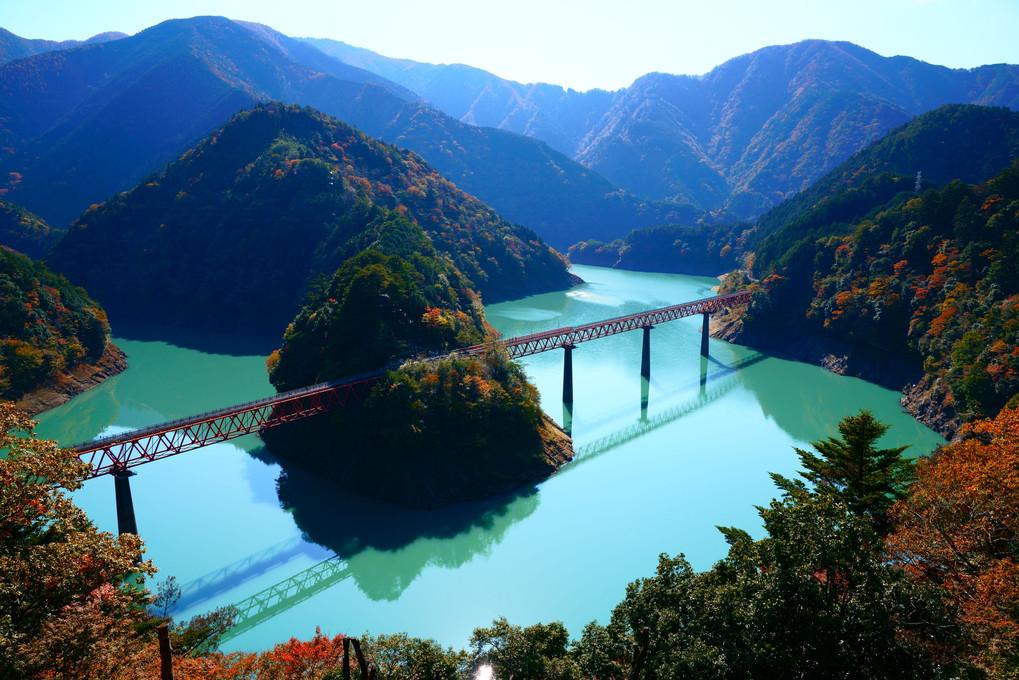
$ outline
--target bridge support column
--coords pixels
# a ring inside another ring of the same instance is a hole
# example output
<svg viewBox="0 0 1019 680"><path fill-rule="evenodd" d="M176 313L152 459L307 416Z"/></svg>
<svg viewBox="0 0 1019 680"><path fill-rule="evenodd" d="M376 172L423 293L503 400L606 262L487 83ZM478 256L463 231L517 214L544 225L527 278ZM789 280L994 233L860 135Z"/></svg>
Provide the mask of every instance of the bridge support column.
<svg viewBox="0 0 1019 680"><path fill-rule="evenodd" d="M650 380L650 332L654 326L643 326L643 340L642 349L641 372L642 378Z"/></svg>
<svg viewBox="0 0 1019 680"><path fill-rule="evenodd" d="M700 354L705 357L709 356L708 344L709 334L710 313L704 313L703 316L702 330Z"/></svg>
<svg viewBox="0 0 1019 680"><path fill-rule="evenodd" d="M118 533L125 533L138 534L129 481L130 476L135 474L124 468L114 471L116 503L118 527Z"/></svg>
<svg viewBox="0 0 1019 680"><path fill-rule="evenodd" d="M572 356L572 352L575 347L574 345L564 345L564 352L563 395L563 404L573 404L573 379Z"/></svg>

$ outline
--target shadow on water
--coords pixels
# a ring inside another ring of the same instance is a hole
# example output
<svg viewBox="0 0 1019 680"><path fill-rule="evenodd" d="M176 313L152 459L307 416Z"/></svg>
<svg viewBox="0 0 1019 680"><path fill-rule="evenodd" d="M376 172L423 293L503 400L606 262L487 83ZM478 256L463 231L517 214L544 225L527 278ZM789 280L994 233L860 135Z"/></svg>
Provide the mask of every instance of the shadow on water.
<svg viewBox="0 0 1019 680"><path fill-rule="evenodd" d="M627 443L638 439L646 434L683 418L725 396L743 380L742 370L762 361L768 357L759 353L737 360L731 366L714 359L702 359L697 396L652 417L647 416L647 393L646 379L642 379L642 390L641 415L637 422L578 448L573 462L562 468L564 472L574 468L580 464ZM707 368L709 360L721 369L709 374Z"/></svg>
<svg viewBox="0 0 1019 680"><path fill-rule="evenodd" d="M226 332L205 331L175 327L114 320L111 325L115 337L146 342L162 342L182 348L200 351L206 353L233 356L266 356L279 347L284 329L275 334L241 334Z"/></svg>
<svg viewBox="0 0 1019 680"><path fill-rule="evenodd" d="M280 502L293 516L306 538L344 559L360 590L372 600L395 600L428 565L454 569L481 555L486 555L502 540L509 527L532 514L539 504L537 489L532 486L514 492L476 501L463 502L436 509L411 508L360 495L334 482L300 469L289 469L282 474L277 484Z"/></svg>

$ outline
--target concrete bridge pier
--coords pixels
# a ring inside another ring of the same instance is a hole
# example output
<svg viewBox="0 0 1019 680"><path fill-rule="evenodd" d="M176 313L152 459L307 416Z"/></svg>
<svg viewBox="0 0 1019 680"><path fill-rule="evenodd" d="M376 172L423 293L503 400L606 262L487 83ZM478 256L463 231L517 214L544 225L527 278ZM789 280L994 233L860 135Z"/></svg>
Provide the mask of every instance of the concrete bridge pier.
<svg viewBox="0 0 1019 680"><path fill-rule="evenodd" d="M562 427L568 436L572 437L573 403L563 403L563 412Z"/></svg>
<svg viewBox="0 0 1019 680"><path fill-rule="evenodd" d="M122 534L127 533L138 535L134 509L129 482L129 478L135 474L126 468L119 468L114 473L116 503L118 527L118 533Z"/></svg>
<svg viewBox="0 0 1019 680"><path fill-rule="evenodd" d="M701 356L705 357L709 356L708 344L709 334L710 313L706 311L703 315L702 331L700 352Z"/></svg>
<svg viewBox="0 0 1019 680"><path fill-rule="evenodd" d="M573 401L573 379L572 356L572 352L576 345L568 345L563 346L565 352L564 357L563 390L563 403L572 405Z"/></svg>
<svg viewBox="0 0 1019 680"><path fill-rule="evenodd" d="M648 325L643 327L643 342L642 349L641 372L642 378L649 380L650 378L650 332L655 326Z"/></svg>
<svg viewBox="0 0 1019 680"><path fill-rule="evenodd" d="M709 363L708 358L705 354L700 357L700 367L699 380L700 394L703 396L706 390L706 386Z"/></svg>

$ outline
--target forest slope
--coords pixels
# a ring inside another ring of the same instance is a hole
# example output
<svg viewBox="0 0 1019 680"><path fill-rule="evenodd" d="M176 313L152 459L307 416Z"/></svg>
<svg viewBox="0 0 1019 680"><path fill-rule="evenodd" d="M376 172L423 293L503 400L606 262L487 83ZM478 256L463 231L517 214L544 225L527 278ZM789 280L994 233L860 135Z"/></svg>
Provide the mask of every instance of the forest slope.
<svg viewBox="0 0 1019 680"><path fill-rule="evenodd" d="M563 259L530 230L507 222L481 202L457 189L415 154L384 144L314 110L271 104L241 114L166 169L134 189L92 208L81 217L50 255L49 264L91 290L117 318L217 329L234 328L279 332L294 315L310 277L330 274L346 259L383 236L380 225L399 219L421 226L441 256L449 258L488 302L566 287L575 282Z"/></svg>

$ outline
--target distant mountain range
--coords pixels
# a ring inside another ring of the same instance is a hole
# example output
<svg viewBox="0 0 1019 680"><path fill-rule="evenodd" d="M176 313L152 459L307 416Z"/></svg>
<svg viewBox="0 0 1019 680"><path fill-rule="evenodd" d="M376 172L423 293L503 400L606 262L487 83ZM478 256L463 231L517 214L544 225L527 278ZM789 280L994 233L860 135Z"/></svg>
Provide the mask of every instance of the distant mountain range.
<svg viewBox="0 0 1019 680"><path fill-rule="evenodd" d="M905 57L886 58L850 43L813 40L766 48L728 61L701 77L651 73L620 90L579 92L545 84L520 84L468 66L427 64L401 59L392 59L333 40L305 39L325 52L402 84L461 121L525 134L542 140L639 197L692 202L705 210L725 209L739 217L753 217L814 182L854 152L917 115L949 102L1016 107L1019 102L1019 67L1009 65L985 66L969 70L954 70Z"/></svg>
<svg viewBox="0 0 1019 680"><path fill-rule="evenodd" d="M62 41L54 41L42 39L28 39L20 37L0 27L0 64L41 53L68 49L82 45L101 43L126 37L126 34L115 32L105 32L83 41L70 40Z"/></svg>
<svg viewBox="0 0 1019 680"><path fill-rule="evenodd" d="M700 213L689 206L656 204L635 198L542 142L514 133L467 125L451 118L402 86L328 56L313 47L260 25L243 24L214 16L165 22L128 38L44 53L0 65L0 146L8 151L0 163L0 177L18 177L5 198L24 205L60 229L92 205L131 187L147 174L154 172L239 111L269 99L308 105L350 123L370 135L416 151L464 190L481 198L510 220L530 226L561 248L589 233L626 233L633 225L696 220Z"/></svg>
<svg viewBox="0 0 1019 680"><path fill-rule="evenodd" d="M168 21L134 35L60 49L60 44L1 35L6 55L36 53L0 66L0 178L9 181L4 198L23 205L61 230L93 204L132 187L241 110L271 99L309 105L385 141L416 151L441 173L510 220L532 228L559 250L586 239L609 241L642 227L754 217L807 187L859 149L923 112L950 102L1016 107L1019 102L1019 67L1004 64L956 71L904 57L885 58L849 43L814 41L766 48L731 60L700 77L649 74L617 92L577 92L546 84L522 85L464 65L439 66L389 58L332 41L292 39L264 26L214 17Z"/></svg>

